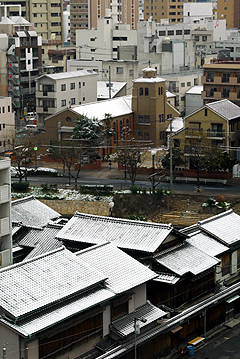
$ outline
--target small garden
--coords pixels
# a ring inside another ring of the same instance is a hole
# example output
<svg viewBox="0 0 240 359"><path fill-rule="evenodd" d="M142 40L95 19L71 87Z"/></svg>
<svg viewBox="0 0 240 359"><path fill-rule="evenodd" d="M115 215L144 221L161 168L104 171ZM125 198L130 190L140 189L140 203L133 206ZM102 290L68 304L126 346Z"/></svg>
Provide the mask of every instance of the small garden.
<svg viewBox="0 0 240 359"><path fill-rule="evenodd" d="M227 210L231 208L231 206L232 206L230 202L226 202L224 196L218 195L220 196L216 196L216 198L211 197L206 200L201 206L204 208L214 208L223 209Z"/></svg>

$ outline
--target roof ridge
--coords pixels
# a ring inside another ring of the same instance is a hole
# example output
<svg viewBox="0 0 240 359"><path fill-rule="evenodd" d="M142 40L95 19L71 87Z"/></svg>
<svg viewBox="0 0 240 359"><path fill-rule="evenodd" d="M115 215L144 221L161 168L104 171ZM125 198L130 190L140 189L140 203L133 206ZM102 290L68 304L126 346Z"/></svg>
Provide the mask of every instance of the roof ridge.
<svg viewBox="0 0 240 359"><path fill-rule="evenodd" d="M211 217L198 222L197 224L201 226L202 225L207 223L213 220L218 219L227 215L231 213L236 213L232 211L234 210L233 209L229 209L229 210L223 212Z"/></svg>
<svg viewBox="0 0 240 359"><path fill-rule="evenodd" d="M29 196L17 199L11 202L11 204L12 206L17 203L22 202L26 202L30 200L30 199L34 199L36 198L32 195Z"/></svg>
<svg viewBox="0 0 240 359"><path fill-rule="evenodd" d="M162 228L166 228L173 229L173 225L172 224L158 223L151 222L139 221L129 219L112 217L102 216L89 214L83 213L76 211L74 215L79 217L82 218L86 217L95 219L96 220L98 219L103 221L115 223L121 222L122 223L127 223L135 226L140 224L145 226L146 227L152 227L157 228L161 227Z"/></svg>
<svg viewBox="0 0 240 359"><path fill-rule="evenodd" d="M106 242L94 245L84 249L78 251L74 253L76 256L77 254L77 256L82 254L83 253L89 252L98 248L102 247L106 245L112 244L113 246L112 242L108 241L106 241Z"/></svg>

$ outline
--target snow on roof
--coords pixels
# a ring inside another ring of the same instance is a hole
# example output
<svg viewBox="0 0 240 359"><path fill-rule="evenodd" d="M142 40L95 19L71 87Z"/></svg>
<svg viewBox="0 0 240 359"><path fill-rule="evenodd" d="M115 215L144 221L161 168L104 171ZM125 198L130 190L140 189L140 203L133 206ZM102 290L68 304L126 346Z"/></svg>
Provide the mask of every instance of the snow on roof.
<svg viewBox="0 0 240 359"><path fill-rule="evenodd" d="M187 242L191 244L197 248L203 251L211 256L217 256L228 250L229 248L221 243L217 240L213 238L209 235L199 230L195 232L190 234L188 240L187 238Z"/></svg>
<svg viewBox="0 0 240 359"><path fill-rule="evenodd" d="M158 248L173 230L172 225L161 224L145 222L123 219L85 214L76 212L74 216L69 221L60 231L57 236L60 240L67 240L91 244L101 244L109 241L119 248L123 248L151 253L155 252Z"/></svg>
<svg viewBox="0 0 240 359"><path fill-rule="evenodd" d="M0 23L1 24L15 24L14 21L11 20L7 17L2 17L2 19Z"/></svg>
<svg viewBox="0 0 240 359"><path fill-rule="evenodd" d="M185 93L187 94L192 94L201 95L201 93L203 90L203 86L194 86Z"/></svg>
<svg viewBox="0 0 240 359"><path fill-rule="evenodd" d="M226 99L221 100L217 101L204 105L207 107L211 109L215 112L224 117L228 120L234 119L235 118L240 117L240 110L239 106L238 106L232 102Z"/></svg>
<svg viewBox="0 0 240 359"><path fill-rule="evenodd" d="M112 322L112 324L110 328L110 330L115 332L116 333L121 337L125 337L134 332L134 322L135 318L144 318L145 320L143 321L139 320L138 323L140 328L141 328L154 322L166 315L166 314L167 313L160 309L149 302L147 302L147 303L140 307L136 310Z"/></svg>
<svg viewBox="0 0 240 359"><path fill-rule="evenodd" d="M16 24L22 24L31 26L31 23L21 16L17 15L19 16L11 16L10 19Z"/></svg>
<svg viewBox="0 0 240 359"><path fill-rule="evenodd" d="M193 246L189 243L185 242L183 244L170 249L158 254L154 257L157 262L179 276L181 276L189 272L195 275L199 274L217 265L220 261L216 258L212 257L204 252Z"/></svg>
<svg viewBox="0 0 240 359"><path fill-rule="evenodd" d="M231 245L239 241L240 241L240 230L239 232L240 224L240 216L231 210L227 211L202 221L198 221L198 227L202 228L221 240L225 245Z"/></svg>
<svg viewBox="0 0 240 359"><path fill-rule="evenodd" d="M33 197L34 196L31 196L16 200L12 202L11 210L12 222L18 224L16 223L21 223L25 226L32 227L42 227L46 225L51 220L60 217L60 214L38 200Z"/></svg>
<svg viewBox="0 0 240 359"><path fill-rule="evenodd" d="M105 280L107 277L66 249L62 248L35 258L4 268L0 272L1 289L0 296L0 307L5 311L9 313L16 318L27 315L34 311L39 310L70 297L71 296L86 290L95 285Z"/></svg>
<svg viewBox="0 0 240 359"><path fill-rule="evenodd" d="M80 71L64 72L53 74L46 74L42 75L50 78L54 80L57 80L71 78L77 78L83 76L97 75L97 73L95 72L90 72L86 70L78 70Z"/></svg>
<svg viewBox="0 0 240 359"><path fill-rule="evenodd" d="M105 81L97 81L97 97L99 100L102 99L109 99L109 82ZM121 91L124 86L126 86L127 82L111 82L111 98L113 98Z"/></svg>
<svg viewBox="0 0 240 359"><path fill-rule="evenodd" d="M165 79L160 77L156 77L148 78L143 77L139 78L135 80L133 80L133 83L153 83L164 82L167 80Z"/></svg>
<svg viewBox="0 0 240 359"><path fill-rule="evenodd" d="M178 131L182 129L184 126L183 122L183 118L179 117L175 117L174 119L173 117L172 124L172 131L173 133ZM166 132L169 132L170 134L170 124L169 124L166 130Z"/></svg>
<svg viewBox="0 0 240 359"><path fill-rule="evenodd" d="M78 114L85 115L89 118L96 118L100 120L102 120L105 118L105 114L108 113L112 115L114 117L128 115L134 112L131 110L132 97L130 94L129 96L117 97L118 98L102 101L100 101L79 106L71 107L71 110Z"/></svg>
<svg viewBox="0 0 240 359"><path fill-rule="evenodd" d="M152 271L136 260L118 248L114 245L110 243L106 243L101 245L91 247L75 254L87 263L96 268L108 278L105 283L108 288L118 294L128 290L144 283L158 276Z"/></svg>
<svg viewBox="0 0 240 359"><path fill-rule="evenodd" d="M176 96L176 95L167 90L166 89L166 94L167 98L177 97Z"/></svg>
<svg viewBox="0 0 240 359"><path fill-rule="evenodd" d="M163 272L161 273L157 273L158 276L154 279L153 280L153 281L158 282L172 284L176 284L180 279L181 278L175 275L176 274L171 274Z"/></svg>

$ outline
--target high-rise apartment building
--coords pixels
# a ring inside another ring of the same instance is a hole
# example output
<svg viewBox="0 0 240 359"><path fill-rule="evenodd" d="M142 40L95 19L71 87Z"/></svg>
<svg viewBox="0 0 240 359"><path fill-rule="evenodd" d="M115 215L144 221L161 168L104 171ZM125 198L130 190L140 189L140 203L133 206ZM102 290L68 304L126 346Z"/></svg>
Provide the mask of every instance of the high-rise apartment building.
<svg viewBox="0 0 240 359"><path fill-rule="evenodd" d="M163 19L169 19L170 24L171 23L179 23L183 22L184 16L184 2L195 2L195 0L190 0L184 1L180 0L145 0L144 3L144 20L146 21L150 18L154 21L158 23L160 23L162 18Z"/></svg>
<svg viewBox="0 0 240 359"><path fill-rule="evenodd" d="M115 23L124 24L129 24L131 27L131 29L136 29L139 18L139 0L74 0L70 0L70 4L71 40L71 45L76 45L76 29L88 29L97 28L97 20L104 17L109 13L109 9L111 9L111 13Z"/></svg>
<svg viewBox="0 0 240 359"><path fill-rule="evenodd" d="M63 2L55 0L44 0L46 1L38 0L22 0L21 3L21 15L34 25L36 31L38 35L42 36L42 39L49 39L53 38L62 40L62 32ZM8 16L15 16L20 15L17 6L11 7L9 5ZM19 1L13 0L5 0L3 4L10 5L15 5L19 4Z"/></svg>
<svg viewBox="0 0 240 359"><path fill-rule="evenodd" d="M217 3L217 19L225 19L226 21L226 27L229 28L239 28L240 26L240 18L239 20L240 14L240 7L239 0L218 0Z"/></svg>

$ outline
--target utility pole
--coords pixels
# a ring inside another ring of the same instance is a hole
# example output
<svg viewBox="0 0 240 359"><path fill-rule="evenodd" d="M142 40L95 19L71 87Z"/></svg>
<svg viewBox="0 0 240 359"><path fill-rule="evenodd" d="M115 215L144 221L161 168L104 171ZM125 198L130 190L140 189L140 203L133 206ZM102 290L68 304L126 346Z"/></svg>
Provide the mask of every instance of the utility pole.
<svg viewBox="0 0 240 359"><path fill-rule="evenodd" d="M109 99L111 99L111 69L109 64Z"/></svg>
<svg viewBox="0 0 240 359"><path fill-rule="evenodd" d="M170 148L170 189L172 192L173 186L173 171L172 154L172 124L173 118L171 118L170 121L170 139L169 137L170 143L169 142Z"/></svg>

